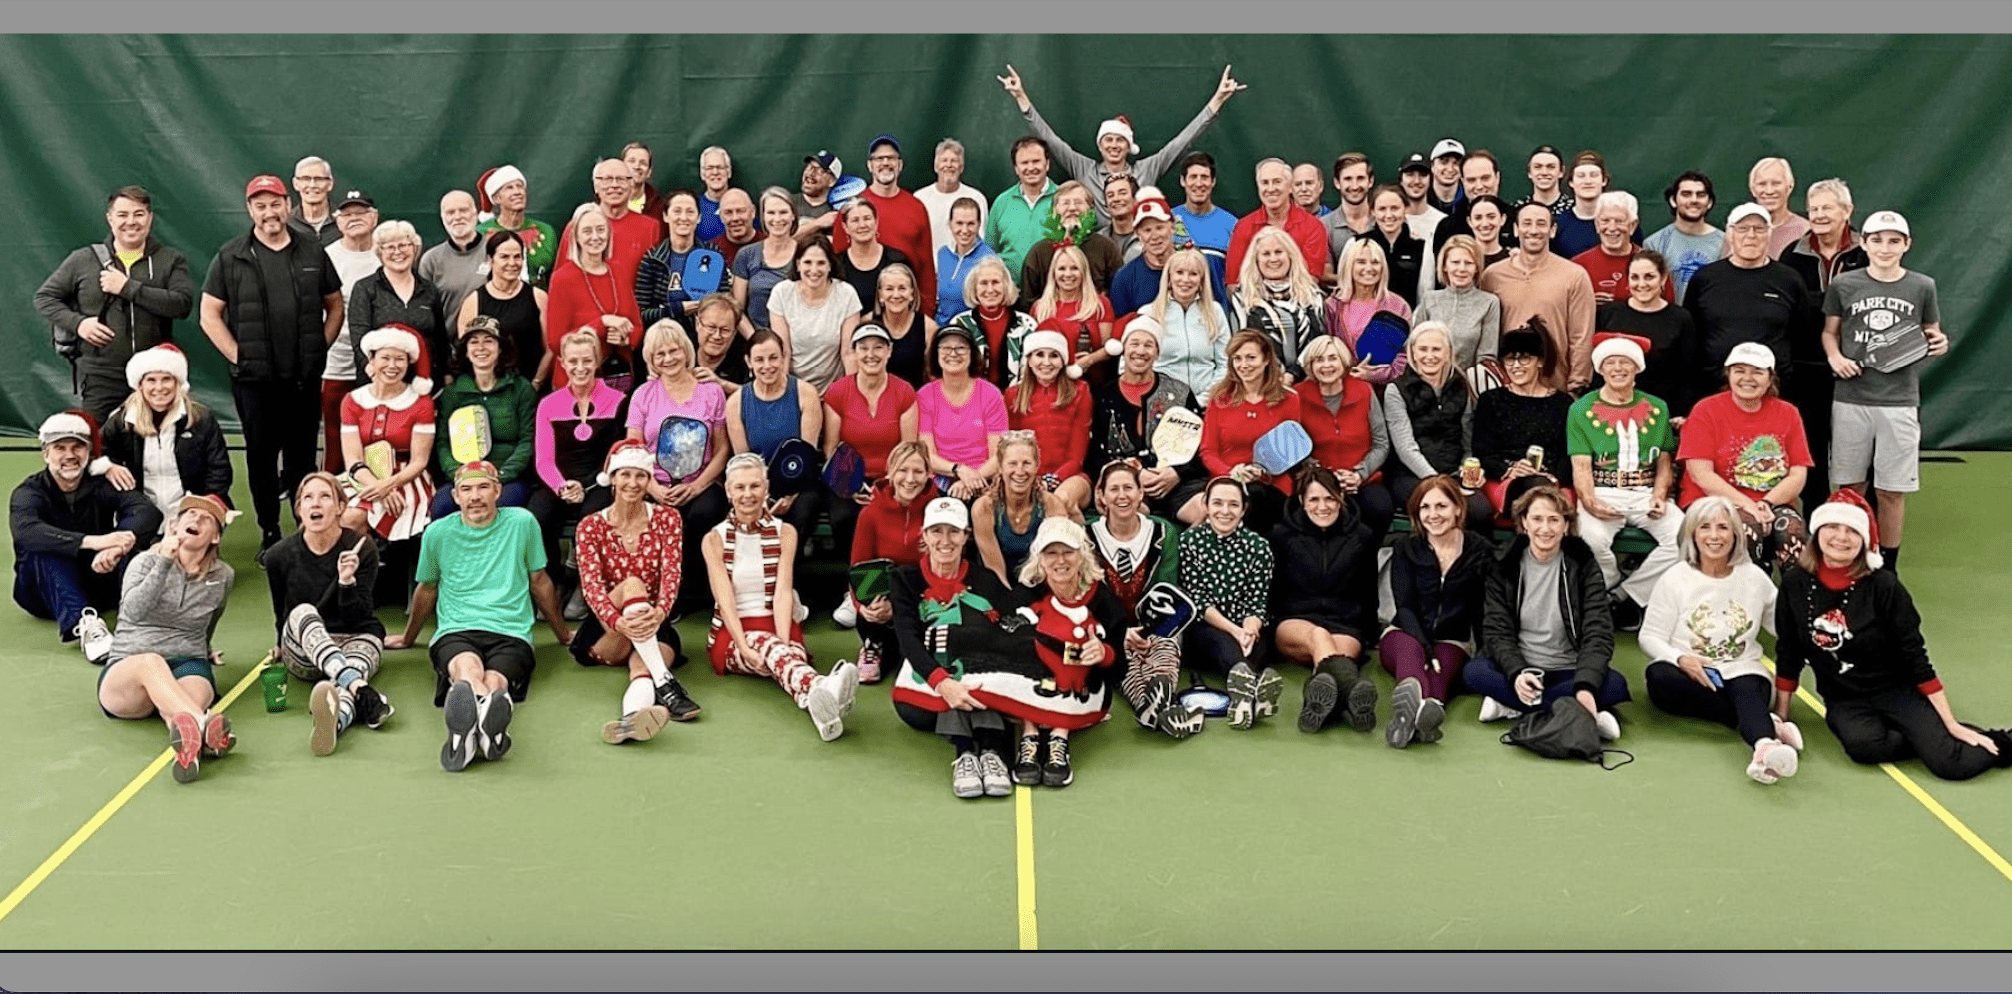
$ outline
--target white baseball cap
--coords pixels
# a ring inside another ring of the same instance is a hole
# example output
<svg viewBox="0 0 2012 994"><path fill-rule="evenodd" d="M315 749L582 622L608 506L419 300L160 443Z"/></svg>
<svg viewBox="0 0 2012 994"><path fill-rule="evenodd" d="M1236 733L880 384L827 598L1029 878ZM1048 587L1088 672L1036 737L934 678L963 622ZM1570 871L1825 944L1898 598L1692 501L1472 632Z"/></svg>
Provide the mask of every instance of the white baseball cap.
<svg viewBox="0 0 2012 994"><path fill-rule="evenodd" d="M1451 137L1440 140L1432 149L1431 158L1435 160L1448 155L1465 156L1466 152L1464 145L1459 141Z"/></svg>
<svg viewBox="0 0 2012 994"><path fill-rule="evenodd" d="M1907 220L1897 212L1890 210L1881 210L1873 213L1867 217L1861 228L1861 236L1884 231L1897 232L1911 239L1911 233Z"/></svg>
<svg viewBox="0 0 2012 994"><path fill-rule="evenodd" d="M931 501L926 507L923 522L924 530L939 525L948 525L968 531L970 524L969 510L963 502L951 497L940 497Z"/></svg>
<svg viewBox="0 0 2012 994"><path fill-rule="evenodd" d="M1767 222L1772 226L1771 216L1768 210L1754 202L1748 202L1735 207L1728 216L1727 227L1730 228L1748 217L1757 217Z"/></svg>
<svg viewBox="0 0 2012 994"><path fill-rule="evenodd" d="M1773 351L1766 346L1753 342L1744 342L1733 347L1727 355L1724 366L1729 367L1736 364L1742 364L1773 371L1776 367L1776 359Z"/></svg>

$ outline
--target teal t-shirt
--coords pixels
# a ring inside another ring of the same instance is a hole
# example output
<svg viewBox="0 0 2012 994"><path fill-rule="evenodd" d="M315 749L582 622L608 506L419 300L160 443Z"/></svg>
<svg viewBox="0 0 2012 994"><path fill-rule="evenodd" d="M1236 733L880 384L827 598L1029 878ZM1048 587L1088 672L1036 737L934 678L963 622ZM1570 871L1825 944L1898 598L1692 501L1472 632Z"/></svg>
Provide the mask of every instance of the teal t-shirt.
<svg viewBox="0 0 2012 994"><path fill-rule="evenodd" d="M527 509L499 507L496 519L483 528L470 527L458 512L431 523L423 533L415 577L418 582L438 584L436 642L440 636L457 631L479 631L508 635L530 642L535 617L529 586L529 572L545 568L546 560L536 519Z"/></svg>

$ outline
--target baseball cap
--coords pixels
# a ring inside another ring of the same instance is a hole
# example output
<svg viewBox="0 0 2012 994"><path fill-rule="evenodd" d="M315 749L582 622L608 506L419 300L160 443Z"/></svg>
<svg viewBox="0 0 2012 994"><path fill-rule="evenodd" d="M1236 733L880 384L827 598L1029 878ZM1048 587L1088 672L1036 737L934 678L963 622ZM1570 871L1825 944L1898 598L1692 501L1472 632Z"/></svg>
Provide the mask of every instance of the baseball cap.
<svg viewBox="0 0 2012 994"><path fill-rule="evenodd" d="M1868 216L1861 228L1861 236L1884 231L1898 232L1904 236L1911 238L1910 228L1905 218L1897 212L1890 210L1879 210Z"/></svg>
<svg viewBox="0 0 2012 994"><path fill-rule="evenodd" d="M1743 342L1733 347L1727 355L1724 366L1729 367L1736 364L1743 364L1763 369L1774 370L1776 366L1775 356L1772 350L1765 346L1754 342Z"/></svg>
<svg viewBox="0 0 2012 994"><path fill-rule="evenodd" d="M827 150L821 149L814 154L805 156L804 164L816 163L834 176L840 175L841 169L841 164L839 159Z"/></svg>
<svg viewBox="0 0 2012 994"><path fill-rule="evenodd" d="M891 334L881 325L871 322L867 322L859 325L852 334L851 341L855 345L867 338L878 338L892 343Z"/></svg>
<svg viewBox="0 0 2012 994"><path fill-rule="evenodd" d="M245 197L248 201L255 195L262 193L273 194L284 198L288 196L287 188L282 180L276 176L268 174L256 176L249 181L245 189Z"/></svg>
<svg viewBox="0 0 2012 994"><path fill-rule="evenodd" d="M345 207L357 204L373 208L375 207L373 199L365 191L358 189L352 189L345 192L336 205L338 210Z"/></svg>
<svg viewBox="0 0 2012 994"><path fill-rule="evenodd" d="M1727 227L1730 228L1748 217L1757 217L1771 224L1771 216L1767 209L1755 203L1749 202L1735 207L1728 216Z"/></svg>
<svg viewBox="0 0 2012 994"><path fill-rule="evenodd" d="M969 530L970 518L968 508L959 500L949 497L940 497L933 500L927 505L923 520L923 529L941 525L948 525L961 529Z"/></svg>
<svg viewBox="0 0 2012 994"><path fill-rule="evenodd" d="M88 446L95 446L94 431L89 421L74 410L65 410L52 415L43 421L38 430L40 446L46 447L61 439L74 439Z"/></svg>
<svg viewBox="0 0 2012 994"><path fill-rule="evenodd" d="M1437 159L1449 155L1465 157L1466 151L1463 144L1457 140L1449 137L1441 140L1432 148L1431 159Z"/></svg>
<svg viewBox="0 0 2012 994"><path fill-rule="evenodd" d="M870 157L875 149L884 144L891 145L899 155L901 149L897 138L892 133L883 133L874 138L868 145L867 153Z"/></svg>
<svg viewBox="0 0 2012 994"><path fill-rule="evenodd" d="M1134 221L1135 225L1149 219L1155 219L1172 223L1169 203L1161 195L1149 198L1141 198L1134 207Z"/></svg>
<svg viewBox="0 0 2012 994"><path fill-rule="evenodd" d="M1037 552L1055 544L1061 544L1077 551L1083 551L1087 543L1082 527L1066 517L1047 517L1038 528L1030 548Z"/></svg>
<svg viewBox="0 0 2012 994"><path fill-rule="evenodd" d="M1416 171L1430 172L1430 161L1426 153L1414 151L1405 158L1398 171L1400 175L1405 172Z"/></svg>

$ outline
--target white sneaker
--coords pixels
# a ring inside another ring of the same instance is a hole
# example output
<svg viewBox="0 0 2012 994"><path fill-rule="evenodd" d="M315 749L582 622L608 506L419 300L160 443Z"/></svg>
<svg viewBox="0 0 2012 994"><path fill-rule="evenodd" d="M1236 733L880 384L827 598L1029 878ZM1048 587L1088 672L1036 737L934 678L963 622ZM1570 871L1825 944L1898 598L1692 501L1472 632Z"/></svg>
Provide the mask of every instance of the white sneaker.
<svg viewBox="0 0 2012 994"><path fill-rule="evenodd" d="M1603 741L1614 741L1620 737L1621 732L1617 717L1611 711L1598 711L1595 716L1595 722L1598 733Z"/></svg>
<svg viewBox="0 0 2012 994"><path fill-rule="evenodd" d="M849 629L854 628L857 622L857 609L852 597L848 594L844 598L841 603L832 613L832 617L835 623L841 627Z"/></svg>
<svg viewBox="0 0 2012 994"><path fill-rule="evenodd" d="M72 633L79 638L82 651L87 661L95 665L103 665L111 651L113 635L95 608L86 607Z"/></svg>
<svg viewBox="0 0 2012 994"><path fill-rule="evenodd" d="M1771 784L1794 775L1798 768L1799 761L1797 751L1777 739L1764 738L1757 741L1747 772L1750 777L1763 784Z"/></svg>
<svg viewBox="0 0 2012 994"><path fill-rule="evenodd" d="M833 691L839 702L841 717L849 716L853 709L860 680L858 666L851 661L841 660L832 670L826 679L832 680Z"/></svg>
<svg viewBox="0 0 2012 994"><path fill-rule="evenodd" d="M843 734L843 717L839 698L836 692L836 685L830 675L817 677L807 694L803 707L810 714L822 740L827 742L835 740Z"/></svg>
<svg viewBox="0 0 2012 994"><path fill-rule="evenodd" d="M1481 702L1479 720L1484 723L1521 718L1522 712L1501 703L1493 698L1484 696Z"/></svg>
<svg viewBox="0 0 2012 994"><path fill-rule="evenodd" d="M1783 719L1777 715L1772 716L1776 734L1774 738L1799 753L1804 747L1804 741L1798 727L1792 722Z"/></svg>
<svg viewBox="0 0 2012 994"><path fill-rule="evenodd" d="M958 754L953 764L953 791L956 796L963 799L973 799L984 795L984 784L979 757L974 753L967 752Z"/></svg>

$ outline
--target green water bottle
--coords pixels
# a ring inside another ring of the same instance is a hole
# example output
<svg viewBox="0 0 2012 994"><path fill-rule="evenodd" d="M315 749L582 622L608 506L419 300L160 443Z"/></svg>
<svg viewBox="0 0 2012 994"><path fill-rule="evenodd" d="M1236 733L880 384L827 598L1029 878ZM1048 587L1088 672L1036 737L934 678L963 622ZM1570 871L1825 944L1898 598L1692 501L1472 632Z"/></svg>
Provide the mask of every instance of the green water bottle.
<svg viewBox="0 0 2012 994"><path fill-rule="evenodd" d="M266 665L260 676L267 713L275 713L285 711L287 707L287 682L288 674L284 666L276 661Z"/></svg>

